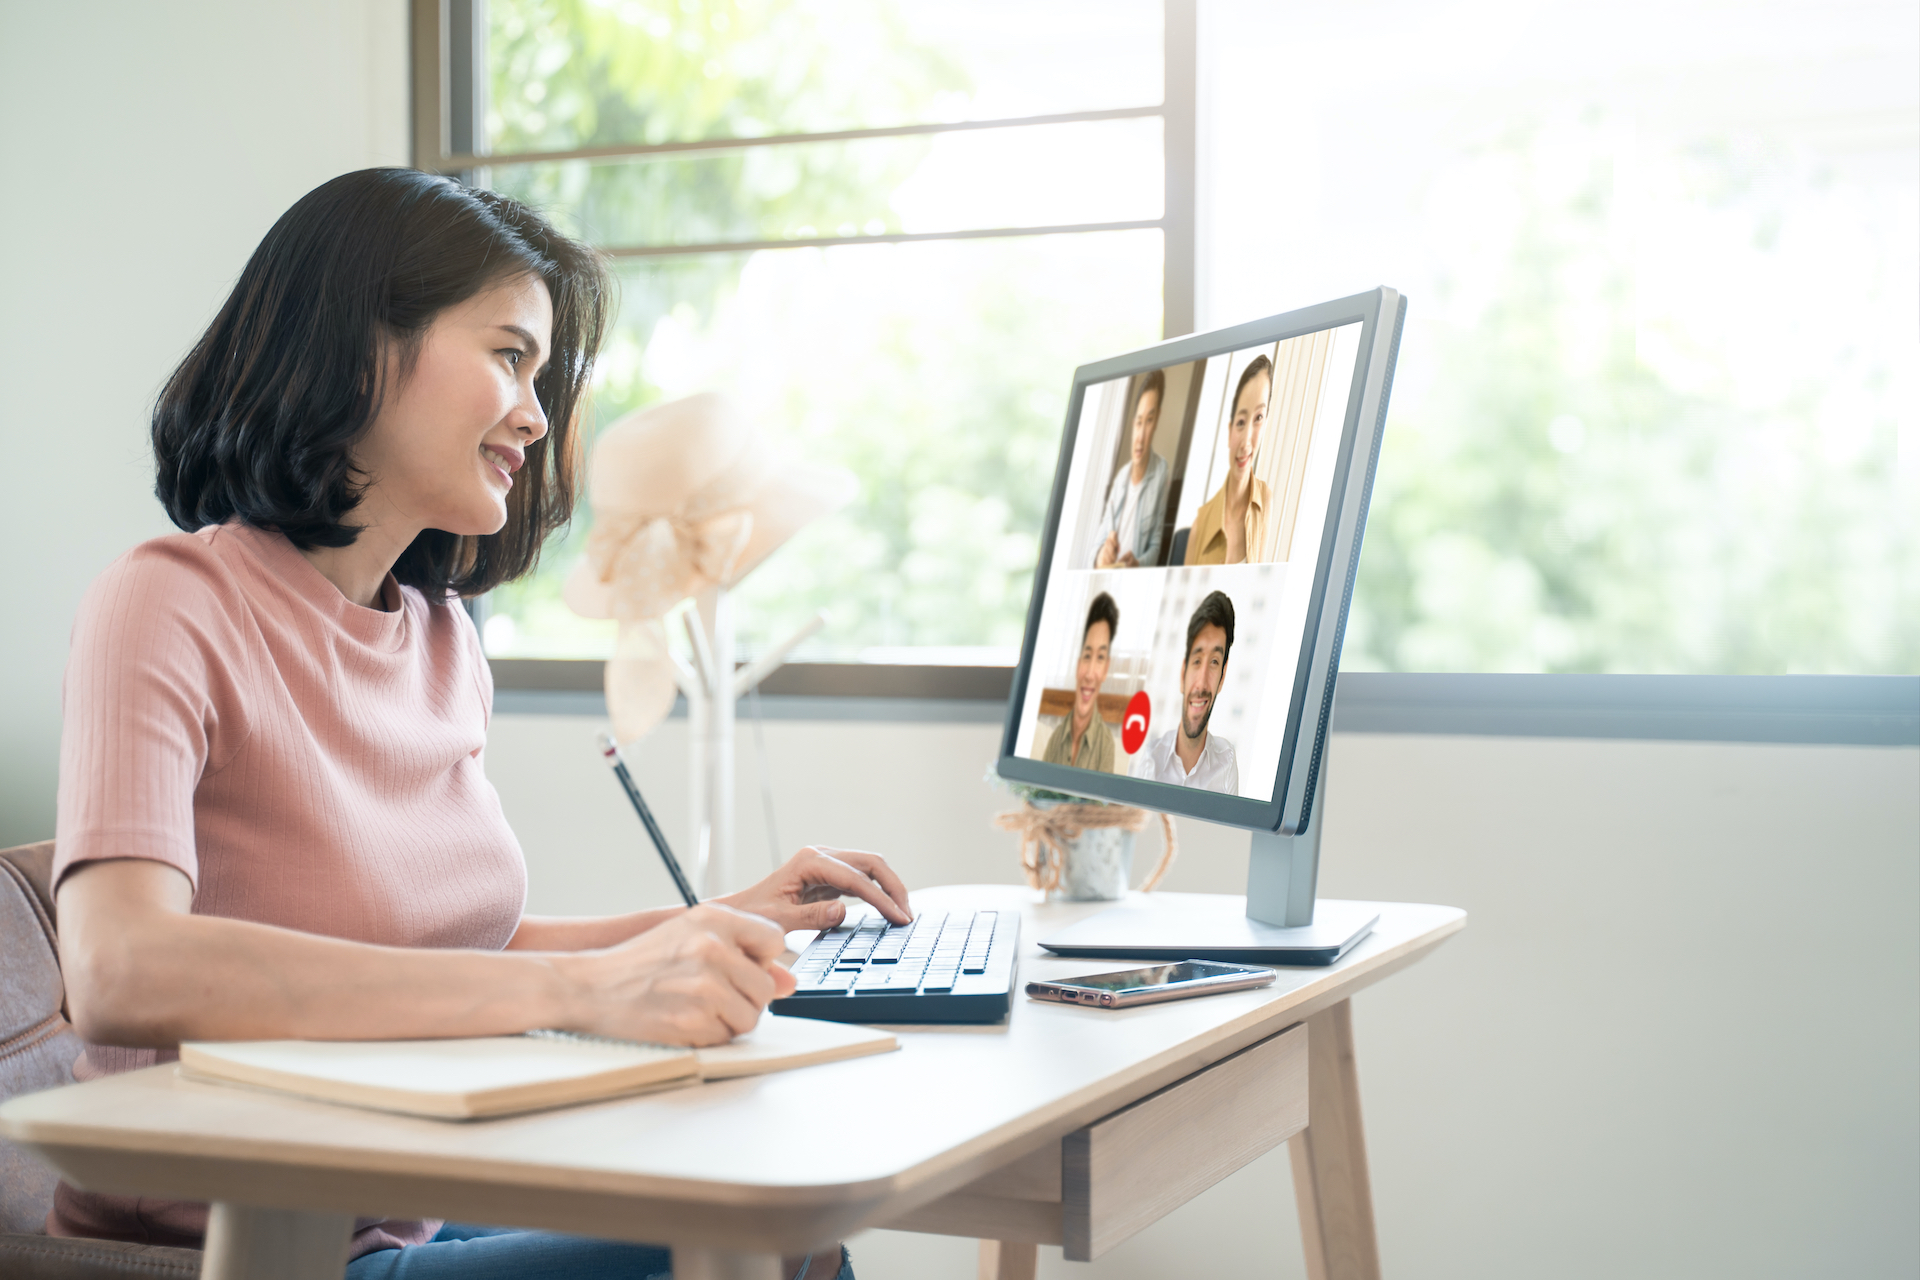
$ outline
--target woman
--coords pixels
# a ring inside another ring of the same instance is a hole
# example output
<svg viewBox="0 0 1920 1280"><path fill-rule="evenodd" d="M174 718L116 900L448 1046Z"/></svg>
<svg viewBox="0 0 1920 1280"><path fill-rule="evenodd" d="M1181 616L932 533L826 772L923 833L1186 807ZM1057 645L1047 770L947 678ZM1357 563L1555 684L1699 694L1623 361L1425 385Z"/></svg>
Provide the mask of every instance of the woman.
<svg viewBox="0 0 1920 1280"><path fill-rule="evenodd" d="M1196 513L1188 541L1185 564L1193 565L1245 563L1265 555L1268 486L1255 473L1272 384L1272 363L1265 354L1256 357L1241 374L1234 395L1232 417L1229 426L1229 472L1221 487Z"/></svg>
<svg viewBox="0 0 1920 1280"><path fill-rule="evenodd" d="M1118 608L1110 595L1103 591L1093 598L1083 630L1083 641L1077 665L1075 698L1070 716L1062 720L1050 736L1042 757L1043 762L1067 765L1106 772L1114 771L1115 749L1112 734L1098 712L1098 695L1110 669L1113 637L1117 634Z"/></svg>
<svg viewBox="0 0 1920 1280"><path fill-rule="evenodd" d="M360 1039L497 1035L544 1027L693 1046L727 1041L795 983L777 962L785 930L839 921L843 891L906 921L906 889L876 856L806 849L765 882L714 903L589 920L525 916L522 854L480 765L492 700L489 671L458 595L478 594L531 569L546 535L570 517L578 467L574 421L606 323L607 279L595 257L515 201L413 171L373 169L334 179L305 196L267 233L214 322L164 388L152 421L160 500L183 533L142 543L93 583L75 622L66 682L55 867L62 962L72 1019L88 1045L74 1071L81 1080L153 1063L186 1039ZM669 1270L664 1249L392 1219L357 1229L349 1277L648 1276ZM206 1206L96 1195L60 1185L51 1232L191 1245L204 1233ZM838 1250L788 1270L850 1275Z"/></svg>
<svg viewBox="0 0 1920 1280"><path fill-rule="evenodd" d="M1165 372L1157 369L1148 374L1136 396L1130 436L1130 466L1115 472L1102 514L1106 535L1096 554L1095 568L1154 566L1159 562L1162 533L1161 525L1169 473L1165 460L1152 449L1165 393Z"/></svg>

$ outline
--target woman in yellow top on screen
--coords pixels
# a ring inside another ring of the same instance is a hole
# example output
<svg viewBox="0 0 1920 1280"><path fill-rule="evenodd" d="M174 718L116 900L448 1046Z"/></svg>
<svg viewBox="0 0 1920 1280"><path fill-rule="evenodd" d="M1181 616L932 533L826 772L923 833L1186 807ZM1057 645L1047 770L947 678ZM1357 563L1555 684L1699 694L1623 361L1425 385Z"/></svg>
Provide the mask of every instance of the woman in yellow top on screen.
<svg viewBox="0 0 1920 1280"><path fill-rule="evenodd" d="M1076 689L1071 714L1063 719L1050 736L1042 756L1042 762L1074 766L1105 772L1114 772L1115 746L1112 733L1099 714L1098 697L1111 666L1111 648L1118 624L1118 607L1108 592L1101 592L1092 600L1083 632L1083 642L1076 670Z"/></svg>
<svg viewBox="0 0 1920 1280"><path fill-rule="evenodd" d="M1236 564L1264 557L1269 496L1267 485L1255 473L1272 384L1272 363L1264 354L1255 358L1242 373L1235 391L1229 431L1229 472L1220 489L1197 510L1187 544L1185 565Z"/></svg>

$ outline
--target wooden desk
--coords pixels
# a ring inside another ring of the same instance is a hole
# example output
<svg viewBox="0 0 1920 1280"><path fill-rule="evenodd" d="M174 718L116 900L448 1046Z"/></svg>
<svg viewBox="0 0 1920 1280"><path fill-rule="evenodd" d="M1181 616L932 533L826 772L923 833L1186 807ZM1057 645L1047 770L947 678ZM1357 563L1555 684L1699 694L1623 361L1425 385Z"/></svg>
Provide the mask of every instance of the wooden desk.
<svg viewBox="0 0 1920 1280"><path fill-rule="evenodd" d="M1037 1243L1062 1242L1069 1257L1093 1257L1288 1137L1311 1275L1346 1280L1378 1275L1347 1000L1355 992L1415 961L1465 925L1464 912L1444 907L1383 903L1378 929L1334 968L1284 970L1271 988L1109 1012L1016 999L1010 1019L996 1027L900 1028L901 1052L529 1116L462 1124L400 1117L180 1079L170 1065L14 1099L0 1109L0 1129L87 1189L213 1201L204 1277L339 1278L353 1215L443 1218L672 1245L677 1280L771 1280L780 1254L810 1251L870 1225L982 1237L983 1274L1031 1277ZM969 905L1023 910L1021 980L1110 970L1115 962L1052 959L1034 943L1102 904L1038 906L1029 890L990 885L918 892L915 906ZM858 1110L867 1141L844 1140L855 1128L830 1121Z"/></svg>

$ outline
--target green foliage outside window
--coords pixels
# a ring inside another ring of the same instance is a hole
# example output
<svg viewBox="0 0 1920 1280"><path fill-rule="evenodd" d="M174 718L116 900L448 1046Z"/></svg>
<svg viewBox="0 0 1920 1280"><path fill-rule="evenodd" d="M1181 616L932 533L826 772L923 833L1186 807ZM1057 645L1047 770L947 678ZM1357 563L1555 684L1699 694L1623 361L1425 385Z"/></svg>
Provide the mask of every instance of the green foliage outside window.
<svg viewBox="0 0 1920 1280"><path fill-rule="evenodd" d="M1920 491L1899 477L1892 335L1868 309L1825 301L1826 315L1805 316L1806 298L1772 297L1777 327L1811 323L1831 339L1784 376L1793 388L1772 405L1741 404L1740 373L1720 367L1725 351L1693 351L1706 370L1687 388L1639 348L1662 335L1636 308L1636 274L1623 249L1617 180L1597 147L1572 183L1542 176L1565 168L1573 134L1519 134L1490 149L1508 180L1494 191L1519 203L1516 232L1493 279L1454 280L1490 298L1482 307L1453 307L1445 295L1425 300L1442 317L1417 327L1434 375L1419 395L1398 396L1390 416L1343 663L1348 669L1693 673L1895 673L1920 671ZM1784 188L1812 185L1783 161L1708 150L1685 157L1684 167L1758 271L1778 245ZM1698 297L1695 323L1710 334L1726 298ZM1896 287L1892 275L1864 293Z"/></svg>

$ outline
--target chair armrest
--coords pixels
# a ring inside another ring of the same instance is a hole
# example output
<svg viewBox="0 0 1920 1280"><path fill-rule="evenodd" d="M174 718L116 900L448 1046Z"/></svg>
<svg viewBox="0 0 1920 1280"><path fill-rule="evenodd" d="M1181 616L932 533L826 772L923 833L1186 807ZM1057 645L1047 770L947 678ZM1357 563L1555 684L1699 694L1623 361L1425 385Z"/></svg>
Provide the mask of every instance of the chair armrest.
<svg viewBox="0 0 1920 1280"><path fill-rule="evenodd" d="M0 1274L11 1280L126 1280L130 1278L161 1280L197 1280L201 1269L202 1251L194 1249L17 1233L0 1234Z"/></svg>

